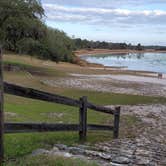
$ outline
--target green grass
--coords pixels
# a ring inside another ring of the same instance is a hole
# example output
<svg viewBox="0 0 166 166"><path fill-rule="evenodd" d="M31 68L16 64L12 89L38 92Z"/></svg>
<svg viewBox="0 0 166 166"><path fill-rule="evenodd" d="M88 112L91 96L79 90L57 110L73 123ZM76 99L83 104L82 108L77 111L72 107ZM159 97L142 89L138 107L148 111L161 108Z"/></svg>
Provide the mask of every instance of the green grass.
<svg viewBox="0 0 166 166"><path fill-rule="evenodd" d="M78 123L78 120L79 108L68 106L57 104L41 101L29 99L25 99L25 98L8 95L6 95L5 100L5 105L4 107L7 114L5 117L5 121L20 122L42 122L67 123ZM99 112L95 112L89 109L88 114L88 122L91 123L103 123L108 116L108 115ZM13 113L15 114L13 116L12 112Z"/></svg>
<svg viewBox="0 0 166 166"><path fill-rule="evenodd" d="M40 148L51 149L54 144L59 143L69 145L74 145L79 144L79 141L78 132L47 132L43 133L34 133L14 134L6 134L5 137L5 156L6 160L10 160L14 158L21 157L31 153L32 151L37 149ZM108 141L112 139L112 133L110 132L88 132L87 135L87 143L89 144L93 144L97 142Z"/></svg>
<svg viewBox="0 0 166 166"><path fill-rule="evenodd" d="M38 156L28 156L20 159L19 157L16 161L10 161L6 163L6 166L26 166L24 165L29 166L40 166L38 165L43 166L97 166L97 164L93 162L89 162L78 159L74 159L55 156L40 155Z"/></svg>
<svg viewBox="0 0 166 166"><path fill-rule="evenodd" d="M5 95L5 111L7 113L5 117L5 121L12 122L38 122L61 123L78 123L79 118L78 117L78 108L56 104L35 100L18 97L10 95ZM56 143L61 143L70 145L79 143L78 140L78 132L55 132L51 133L39 133L17 134L5 134L5 140L6 158L14 158L25 155L30 153L35 149L44 147L47 148L52 147ZM165 102L165 98L146 97L130 95L125 95L104 93L92 92L72 90L72 91L68 90L63 93L72 97L77 98L86 94L91 102L102 104L133 104L157 102ZM113 116L89 110L88 113L88 123L101 124L112 124ZM88 134L87 143L93 144L97 142L111 140L112 138L112 132L89 132ZM125 120L124 124L129 127L137 123L137 118L132 116L127 116L121 119Z"/></svg>
<svg viewBox="0 0 166 166"><path fill-rule="evenodd" d="M68 123L78 123L78 117L79 109L68 106L39 101L37 100L27 99L10 95L5 95L5 112L7 112L5 117L5 121L12 122L35 122ZM56 132L52 133L39 133L17 134L5 134L5 140L6 158L13 158L25 155L30 153L34 150L38 148L45 147L45 148L53 146L56 143L73 144L78 143L78 132ZM112 139L112 133L108 132L102 133L104 132L90 132L88 135L87 142L94 143L100 141L108 140ZM109 121L113 117L98 112L90 111L88 113L88 123L105 123L107 118ZM57 115L61 115L60 117Z"/></svg>
<svg viewBox="0 0 166 166"><path fill-rule="evenodd" d="M86 96L88 97L88 101L90 101L96 104L107 105L130 105L143 104L160 103L166 103L166 98L162 97L157 97L145 96L137 95L119 94L112 93L100 92L93 91L81 90L71 89L67 89L63 91L62 94L70 97L77 98L77 99L81 96Z"/></svg>
<svg viewBox="0 0 166 166"><path fill-rule="evenodd" d="M4 63L3 61L4 65L10 65L17 66L23 68L31 68L35 66L32 66L32 65L19 62L15 61L4 61Z"/></svg>

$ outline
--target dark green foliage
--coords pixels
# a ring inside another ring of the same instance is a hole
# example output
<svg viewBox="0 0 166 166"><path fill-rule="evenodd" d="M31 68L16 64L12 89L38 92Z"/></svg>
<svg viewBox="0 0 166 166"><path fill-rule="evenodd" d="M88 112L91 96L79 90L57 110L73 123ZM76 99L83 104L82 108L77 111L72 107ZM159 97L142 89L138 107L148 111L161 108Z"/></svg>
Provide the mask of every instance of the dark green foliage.
<svg viewBox="0 0 166 166"><path fill-rule="evenodd" d="M72 53L74 45L73 42L65 33L55 29L49 28L47 28L46 35L44 39L41 42L48 58L54 61L67 61L71 62L72 60Z"/></svg>
<svg viewBox="0 0 166 166"><path fill-rule="evenodd" d="M120 43L115 43L103 41L89 41L85 39L83 40L79 38L75 38L77 39L74 39L75 47L75 49L132 49L135 47L131 45L132 44Z"/></svg>
<svg viewBox="0 0 166 166"><path fill-rule="evenodd" d="M85 39L75 38L77 39L73 39L75 44L75 49L127 49L140 50L144 50L144 49L149 47L141 46L141 44L135 45L130 44L132 43L126 44L128 43L115 43L103 41L89 41Z"/></svg>
<svg viewBox="0 0 166 166"><path fill-rule="evenodd" d="M0 0L0 42L6 50L13 51L22 54L27 54L38 57L44 59L50 59L56 61L72 61L73 42L66 34L55 29L50 29L44 24L42 20L44 16L44 10L40 4L39 0Z"/></svg>
<svg viewBox="0 0 166 166"><path fill-rule="evenodd" d="M44 14L44 11L39 2L35 0L26 0L28 1L20 0L13 0L15 1L9 0L1 0L0 3L0 16L1 14L0 22L0 26L1 30L3 33L3 38L1 38L1 42L4 43L5 48L12 51L16 51L17 47L16 43L23 38L30 37L35 39L36 40L44 36L44 33L43 24L40 20Z"/></svg>
<svg viewBox="0 0 166 166"><path fill-rule="evenodd" d="M42 46L38 40L34 40L33 38L24 38L18 41L16 46L17 48L17 52L19 52L20 54L24 53L22 54L36 55L40 55L40 51Z"/></svg>

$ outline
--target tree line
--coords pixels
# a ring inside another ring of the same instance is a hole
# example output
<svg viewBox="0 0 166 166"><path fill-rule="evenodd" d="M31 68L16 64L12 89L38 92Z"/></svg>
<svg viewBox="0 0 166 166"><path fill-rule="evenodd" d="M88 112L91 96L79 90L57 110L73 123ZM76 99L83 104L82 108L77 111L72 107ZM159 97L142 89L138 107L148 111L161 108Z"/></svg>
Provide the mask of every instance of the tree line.
<svg viewBox="0 0 166 166"><path fill-rule="evenodd" d="M129 49L138 50L142 50L144 49L144 45L143 47L139 42L137 45L135 45L124 43L115 43L103 41L92 41L92 40L90 41L85 39L75 38L77 39L72 39L74 40L75 48L76 49Z"/></svg>

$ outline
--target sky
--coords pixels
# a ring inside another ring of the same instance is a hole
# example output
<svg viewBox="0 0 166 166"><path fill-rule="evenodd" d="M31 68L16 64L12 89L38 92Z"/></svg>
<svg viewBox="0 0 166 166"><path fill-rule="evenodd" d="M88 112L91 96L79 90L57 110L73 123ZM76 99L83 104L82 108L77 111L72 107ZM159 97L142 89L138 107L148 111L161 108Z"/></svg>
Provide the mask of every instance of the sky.
<svg viewBox="0 0 166 166"><path fill-rule="evenodd" d="M45 21L48 26L60 29L67 33L71 37L91 40L95 40L115 42L123 42L135 44L140 43L146 45L166 45L166 0L41 0L43 6L45 10Z"/></svg>

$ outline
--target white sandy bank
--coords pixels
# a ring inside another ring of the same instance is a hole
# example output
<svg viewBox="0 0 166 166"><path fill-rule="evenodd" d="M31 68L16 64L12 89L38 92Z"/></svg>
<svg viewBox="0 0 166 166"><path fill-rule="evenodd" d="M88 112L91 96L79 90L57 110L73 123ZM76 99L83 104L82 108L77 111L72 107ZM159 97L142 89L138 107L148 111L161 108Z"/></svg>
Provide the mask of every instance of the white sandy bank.
<svg viewBox="0 0 166 166"><path fill-rule="evenodd" d="M163 75L163 79L159 79L156 77L149 77L141 76L125 75L115 75L111 74L103 75L91 75L75 74L71 74L72 76L85 77L93 78L94 80L94 78L97 79L103 79L101 80L108 79L106 80L111 79L122 81L130 81L140 83L149 83L158 84L165 85L166 87L166 75Z"/></svg>
<svg viewBox="0 0 166 166"><path fill-rule="evenodd" d="M163 79L159 79L154 77L147 77L139 76L125 75L109 75L109 78L116 79L116 80L131 81L142 83L152 83L157 84L166 85L166 76L164 75Z"/></svg>

